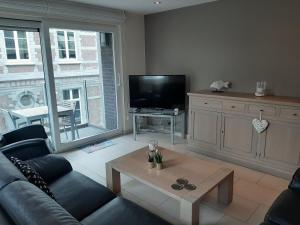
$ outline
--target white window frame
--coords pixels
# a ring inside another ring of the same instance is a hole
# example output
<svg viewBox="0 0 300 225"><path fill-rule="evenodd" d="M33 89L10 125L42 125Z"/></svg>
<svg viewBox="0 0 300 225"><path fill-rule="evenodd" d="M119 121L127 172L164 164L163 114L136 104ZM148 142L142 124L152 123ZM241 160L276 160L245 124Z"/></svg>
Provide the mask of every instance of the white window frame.
<svg viewBox="0 0 300 225"><path fill-rule="evenodd" d="M57 54L57 58L59 62L71 62L69 61L77 62L78 60L78 55L76 39L76 32L71 30L69 30L57 29L56 31L55 29L56 44ZM58 37L58 32L61 32L59 31L64 32L64 40L65 44L66 58L60 58L59 52ZM69 55L69 51L68 38L67 34L68 32L72 32L74 35L75 54L75 58L70 58Z"/></svg>
<svg viewBox="0 0 300 225"><path fill-rule="evenodd" d="M8 59L7 54L7 48L5 42L5 35L3 30L3 37L5 49L5 55L7 63L5 64L12 64L17 63L15 64L22 63L31 63L31 57L29 45L28 36L28 32L25 32L26 38L27 47L28 55L28 59L21 59L20 56L20 51L18 39L17 32L16 30L11 32L13 32L13 38L15 43L16 59Z"/></svg>

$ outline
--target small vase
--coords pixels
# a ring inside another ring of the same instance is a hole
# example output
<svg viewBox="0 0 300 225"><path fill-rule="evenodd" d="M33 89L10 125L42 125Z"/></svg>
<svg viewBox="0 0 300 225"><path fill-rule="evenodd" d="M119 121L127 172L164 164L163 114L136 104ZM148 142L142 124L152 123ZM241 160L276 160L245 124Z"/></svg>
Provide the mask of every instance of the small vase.
<svg viewBox="0 0 300 225"><path fill-rule="evenodd" d="M148 168L151 169L155 167L155 166L154 162L148 162Z"/></svg>
<svg viewBox="0 0 300 225"><path fill-rule="evenodd" d="M163 164L161 163L157 163L156 166L157 170L162 170L163 168Z"/></svg>

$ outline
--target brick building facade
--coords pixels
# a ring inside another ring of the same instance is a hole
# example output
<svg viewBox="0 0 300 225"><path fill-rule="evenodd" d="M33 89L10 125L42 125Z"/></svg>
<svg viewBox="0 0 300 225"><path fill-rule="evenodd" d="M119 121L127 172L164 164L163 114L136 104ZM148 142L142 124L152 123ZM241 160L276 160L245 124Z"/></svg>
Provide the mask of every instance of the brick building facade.
<svg viewBox="0 0 300 225"><path fill-rule="evenodd" d="M116 116L116 106L114 66L112 39L112 35L102 33L82 31L51 29L50 34L53 64L56 88L56 93L58 105L62 105L64 101L77 101L78 105L75 111L75 115L83 127L85 125L111 129L116 126L117 121ZM40 41L38 32L26 32L26 35L17 33L7 32L0 30L0 109L9 110L41 106L46 105L45 86ZM0 114L0 133L9 129L7 121L7 117L3 111ZM103 100L106 94L108 100Z"/></svg>

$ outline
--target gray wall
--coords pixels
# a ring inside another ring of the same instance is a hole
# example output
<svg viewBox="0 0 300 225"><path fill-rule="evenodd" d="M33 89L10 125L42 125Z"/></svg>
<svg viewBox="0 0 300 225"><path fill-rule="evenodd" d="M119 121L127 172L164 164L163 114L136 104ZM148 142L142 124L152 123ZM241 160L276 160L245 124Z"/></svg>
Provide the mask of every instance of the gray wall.
<svg viewBox="0 0 300 225"><path fill-rule="evenodd" d="M146 69L147 73L185 74L189 76L191 91L206 89L212 81L220 79L232 81L234 91L253 92L255 89L256 81L263 80L267 81L269 87L275 95L300 96L300 0L221 0L216 2L145 16L146 44Z"/></svg>
<svg viewBox="0 0 300 225"><path fill-rule="evenodd" d="M124 132L128 132L132 131L132 115L128 114L129 106L129 96L128 75L133 74L145 74L145 36L144 21L144 17L145 16L131 13L127 13L126 16L127 17L126 21L122 26L122 58L123 70L124 78L123 76L124 95L122 100L123 104L124 113L123 118L123 126Z"/></svg>

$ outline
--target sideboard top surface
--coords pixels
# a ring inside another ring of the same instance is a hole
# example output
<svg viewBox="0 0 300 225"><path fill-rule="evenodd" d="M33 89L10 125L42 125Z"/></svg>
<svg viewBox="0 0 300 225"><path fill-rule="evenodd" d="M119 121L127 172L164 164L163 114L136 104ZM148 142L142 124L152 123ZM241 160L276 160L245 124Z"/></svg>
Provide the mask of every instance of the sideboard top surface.
<svg viewBox="0 0 300 225"><path fill-rule="evenodd" d="M213 92L209 90L203 90L199 91L188 93L188 96L195 96L202 97L215 98L227 100L231 100L250 101L262 103L277 104L293 106L300 106L300 98L298 97L277 96L273 96L271 95L262 97L258 97L253 94L249 93L235 92Z"/></svg>

